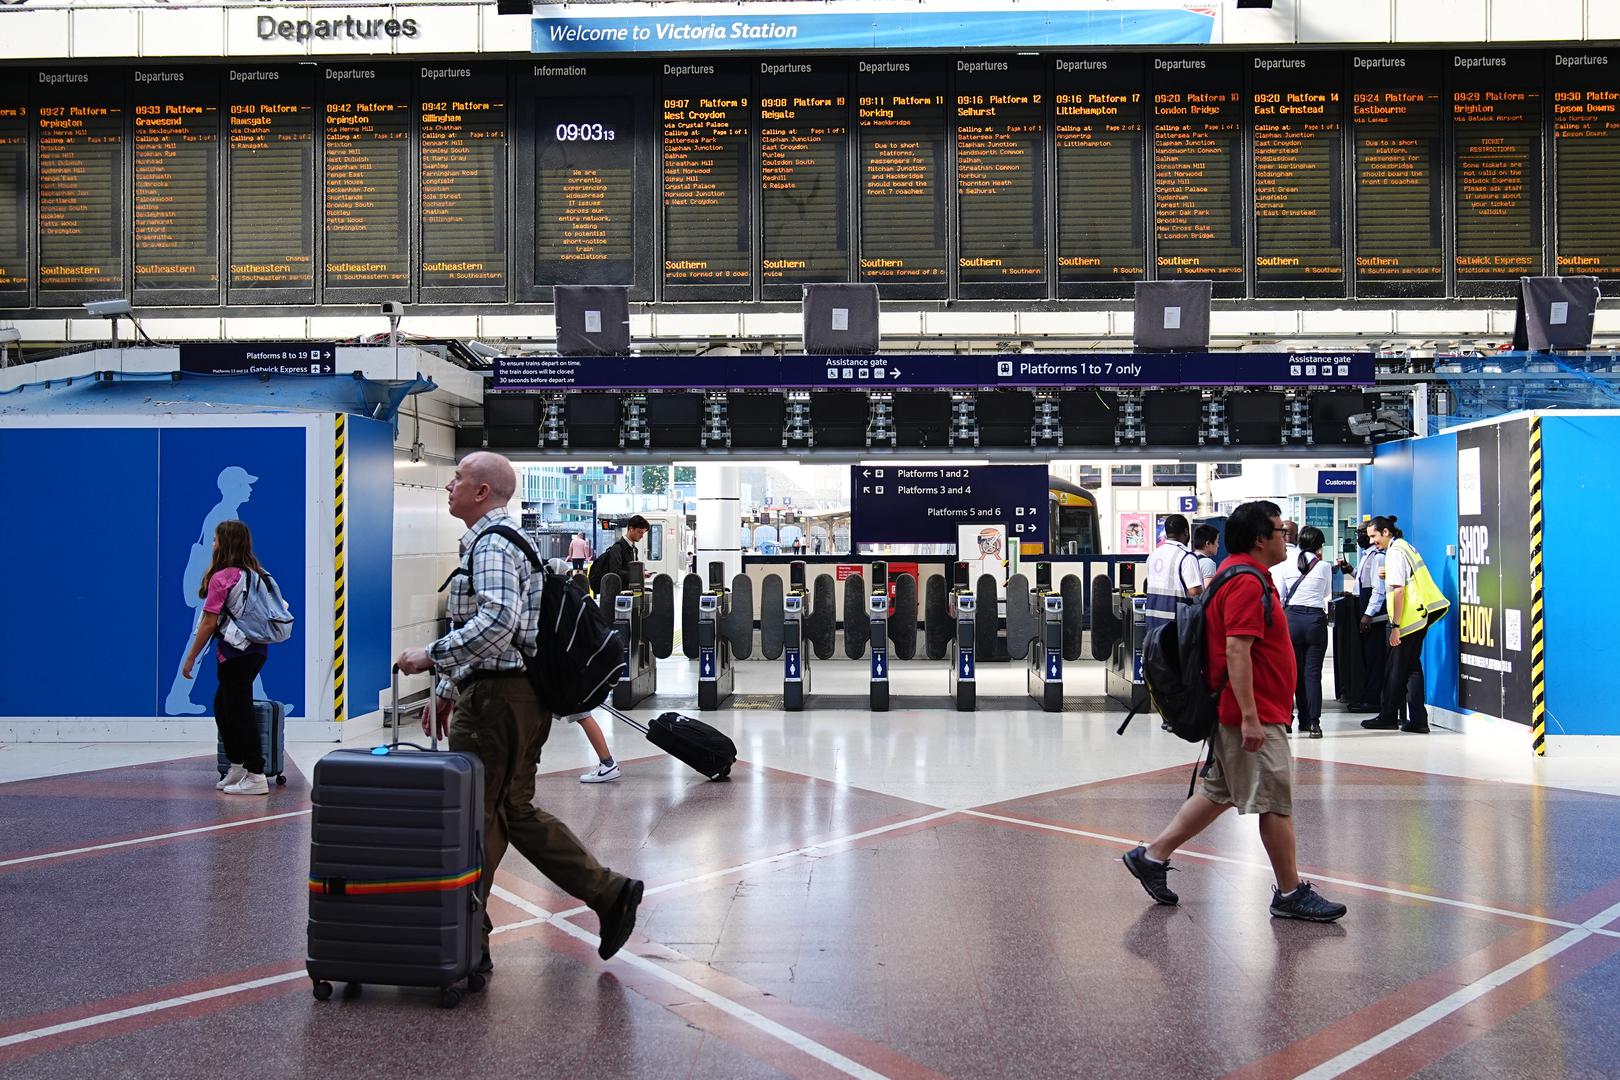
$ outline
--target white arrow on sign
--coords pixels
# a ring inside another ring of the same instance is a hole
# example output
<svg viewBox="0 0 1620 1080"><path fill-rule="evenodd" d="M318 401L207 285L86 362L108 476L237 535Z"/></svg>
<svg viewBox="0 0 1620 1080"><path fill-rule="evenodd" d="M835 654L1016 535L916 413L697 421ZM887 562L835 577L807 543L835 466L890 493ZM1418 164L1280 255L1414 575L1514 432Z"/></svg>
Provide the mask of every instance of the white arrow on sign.
<svg viewBox="0 0 1620 1080"><path fill-rule="evenodd" d="M891 368L891 378L897 380L901 377L901 371L897 368Z"/></svg>

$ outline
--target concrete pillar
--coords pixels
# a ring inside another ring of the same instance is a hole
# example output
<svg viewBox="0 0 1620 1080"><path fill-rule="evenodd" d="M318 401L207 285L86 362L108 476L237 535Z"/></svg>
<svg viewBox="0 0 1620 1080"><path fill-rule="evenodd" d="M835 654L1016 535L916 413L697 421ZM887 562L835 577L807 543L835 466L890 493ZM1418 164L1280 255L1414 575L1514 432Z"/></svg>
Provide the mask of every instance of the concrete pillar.
<svg viewBox="0 0 1620 1080"><path fill-rule="evenodd" d="M726 565L725 580L727 584L742 571L742 551L740 546L741 510L739 473L735 466L699 464L696 469L697 503L697 571L706 582L710 562L719 561Z"/></svg>

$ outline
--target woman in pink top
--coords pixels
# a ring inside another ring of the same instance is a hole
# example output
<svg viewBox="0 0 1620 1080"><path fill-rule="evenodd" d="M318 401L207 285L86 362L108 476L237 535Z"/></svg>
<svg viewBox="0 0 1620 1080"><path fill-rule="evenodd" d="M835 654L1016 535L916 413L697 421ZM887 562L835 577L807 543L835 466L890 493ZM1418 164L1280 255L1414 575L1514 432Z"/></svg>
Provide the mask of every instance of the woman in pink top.
<svg viewBox="0 0 1620 1080"><path fill-rule="evenodd" d="M214 701L214 714L220 739L231 765L228 774L215 786L229 795L267 795L270 787L264 774L265 761L253 709L252 685L267 659L267 645L247 641L228 618L221 627L221 612L225 612L245 573L265 574L254 556L249 528L239 520L226 520L216 526L211 563L198 594L204 599L203 614L183 666L184 678L192 679L193 666L209 640L217 637L218 685Z"/></svg>

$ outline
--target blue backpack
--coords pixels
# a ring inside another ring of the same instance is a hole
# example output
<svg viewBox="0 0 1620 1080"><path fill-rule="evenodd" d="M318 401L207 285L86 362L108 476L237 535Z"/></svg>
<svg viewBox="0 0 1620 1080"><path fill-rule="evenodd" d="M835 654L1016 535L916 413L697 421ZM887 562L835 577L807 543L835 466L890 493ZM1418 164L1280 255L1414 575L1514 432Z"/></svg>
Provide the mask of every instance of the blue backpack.
<svg viewBox="0 0 1620 1080"><path fill-rule="evenodd" d="M249 643L268 645L283 643L291 637L294 624L294 617L273 578L267 573L260 575L245 570L239 587L240 609L232 612L229 602L226 607L226 614Z"/></svg>

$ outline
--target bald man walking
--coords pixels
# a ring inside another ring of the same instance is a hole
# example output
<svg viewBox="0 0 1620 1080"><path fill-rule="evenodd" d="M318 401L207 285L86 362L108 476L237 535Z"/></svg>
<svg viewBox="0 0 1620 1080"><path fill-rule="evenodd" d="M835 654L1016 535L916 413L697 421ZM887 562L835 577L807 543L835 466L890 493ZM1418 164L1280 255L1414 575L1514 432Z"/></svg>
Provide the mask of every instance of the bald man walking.
<svg viewBox="0 0 1620 1080"><path fill-rule="evenodd" d="M452 577L448 607L453 630L425 648L406 649L396 662L408 674L432 670L439 676L435 692L423 714L424 734L447 734L450 749L478 755L485 767L484 951L479 971L492 972L488 939L492 928L487 902L494 875L510 843L554 883L595 910L600 920L599 956L607 960L625 943L634 927L644 884L601 866L566 825L533 804L538 759L553 719L540 703L525 671L525 654L533 655L538 639L542 576L531 568L526 553L509 538L489 531L495 526L519 527L506 508L518 486L511 462L499 455L480 451L464 458L447 487L450 513L469 527L460 542L463 564Z"/></svg>

